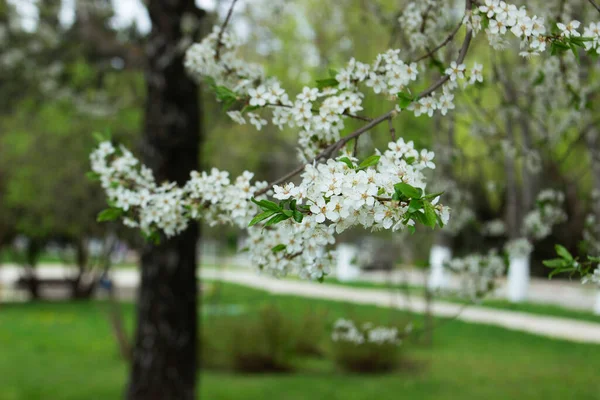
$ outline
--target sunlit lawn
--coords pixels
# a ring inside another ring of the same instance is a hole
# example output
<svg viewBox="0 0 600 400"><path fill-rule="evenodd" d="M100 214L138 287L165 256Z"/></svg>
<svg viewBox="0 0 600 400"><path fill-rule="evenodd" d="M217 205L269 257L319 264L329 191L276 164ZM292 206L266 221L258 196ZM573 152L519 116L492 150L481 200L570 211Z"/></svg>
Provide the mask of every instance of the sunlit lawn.
<svg viewBox="0 0 600 400"><path fill-rule="evenodd" d="M331 399L527 399L599 399L600 381L597 377L600 366L600 346L586 345L553 340L483 325L474 325L453 321L435 330L433 347L412 343L406 345L407 366L394 373L382 375L349 375L338 372L328 360L297 360L297 372L288 374L238 375L228 372L204 372L201 381L201 398L213 400L260 399ZM121 362L107 322L105 304L98 302L88 303L46 303L7 305L0 306L0 399L36 400L121 399L127 372L126 366ZM326 310L328 323L341 316L365 318L381 323L407 318L404 314L380 308L325 301L307 300L289 296L269 296L263 292L228 284L222 286L218 304L234 304L247 313L267 304L275 304L284 309L291 318L299 318L308 308ZM132 305L124 305L124 310L131 329ZM211 316L203 322L208 325L215 316Z"/></svg>

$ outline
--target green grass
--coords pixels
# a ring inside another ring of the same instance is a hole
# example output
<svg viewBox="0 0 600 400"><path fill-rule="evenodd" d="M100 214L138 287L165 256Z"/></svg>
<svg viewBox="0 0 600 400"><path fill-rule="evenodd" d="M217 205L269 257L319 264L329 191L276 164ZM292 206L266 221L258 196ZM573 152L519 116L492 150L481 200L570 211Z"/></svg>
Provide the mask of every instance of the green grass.
<svg viewBox="0 0 600 400"><path fill-rule="evenodd" d="M517 311L548 316L560 317L600 323L600 315L596 315L591 312L566 308L555 305L542 304L530 302L516 303L512 303L507 300L499 299L485 299L478 303L468 303L474 305L510 311ZM399 295L403 295L408 292L412 296L424 297L424 287L410 286L399 284L381 283L377 282L357 281L341 282L333 278L328 277L324 283L367 289L386 289L396 291ZM458 297L445 294L434 294L434 299L444 301L464 304L468 302Z"/></svg>
<svg viewBox="0 0 600 400"><path fill-rule="evenodd" d="M206 372L202 374L200 398L214 400L261 399L310 400L415 399L599 399L600 387L597 372L600 368L600 346L579 344L539 337L490 326L469 324L454 321L435 329L432 347L415 344L408 344L406 350L411 367L386 375L349 375L339 372L326 360L298 360L298 372L291 374L241 375L224 372ZM60 400L121 399L128 368L121 362L105 316L105 304L97 303L41 303L6 305L0 306L0 400ZM220 304L237 305L249 313L267 304L275 304L284 309L291 318L297 318L308 309L327 310L327 322L331 323L339 317L355 317L384 323L406 318L406 314L376 307L352 305L346 303L303 299L291 296L271 296L260 291L229 284L220 284ZM124 309L130 330L133 307L126 304ZM214 315L203 319L205 324L209 324Z"/></svg>

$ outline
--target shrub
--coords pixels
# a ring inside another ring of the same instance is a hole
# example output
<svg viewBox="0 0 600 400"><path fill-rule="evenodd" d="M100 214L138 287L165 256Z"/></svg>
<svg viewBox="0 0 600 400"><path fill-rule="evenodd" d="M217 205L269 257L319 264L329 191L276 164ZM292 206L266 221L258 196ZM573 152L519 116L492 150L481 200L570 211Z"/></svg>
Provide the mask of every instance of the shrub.
<svg viewBox="0 0 600 400"><path fill-rule="evenodd" d="M202 365L206 368L229 369L239 372L250 373L273 372L284 372L292 370L291 359L294 348L294 325L275 306L267 306L258 312L236 317L225 317L211 318L203 330L201 348Z"/></svg>
<svg viewBox="0 0 600 400"><path fill-rule="evenodd" d="M327 312L323 310L317 310L310 308L305 311L300 320L297 324L294 347L295 354L306 356L323 356L324 352L321 346L326 328Z"/></svg>
<svg viewBox="0 0 600 400"><path fill-rule="evenodd" d="M375 326L369 322L359 325L350 320L340 319L334 324L331 348L334 363L344 371L361 372L383 372L392 370L398 365L401 341L398 329L393 327Z"/></svg>

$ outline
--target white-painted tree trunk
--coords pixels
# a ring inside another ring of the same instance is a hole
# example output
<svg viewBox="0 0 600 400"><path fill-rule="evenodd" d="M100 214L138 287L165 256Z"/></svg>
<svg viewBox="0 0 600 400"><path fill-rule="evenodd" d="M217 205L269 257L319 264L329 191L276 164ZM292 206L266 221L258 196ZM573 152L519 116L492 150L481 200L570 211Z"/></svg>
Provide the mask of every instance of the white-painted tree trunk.
<svg viewBox="0 0 600 400"><path fill-rule="evenodd" d="M449 283L448 280L448 274L444 267L444 263L450 260L452 256L452 251L450 247L439 245L433 245L430 250L430 256L429 260L430 268L430 272L428 282L428 287L433 290L447 288Z"/></svg>
<svg viewBox="0 0 600 400"><path fill-rule="evenodd" d="M508 274L507 289L507 296L508 300L514 303L520 303L527 299L527 296L530 278L530 261L529 256L511 256Z"/></svg>
<svg viewBox="0 0 600 400"><path fill-rule="evenodd" d="M338 280L343 281L349 281L354 280L358 278L360 273L360 268L353 263L358 251L357 247L353 245L345 244L339 244L337 247L337 259L336 276Z"/></svg>
<svg viewBox="0 0 600 400"><path fill-rule="evenodd" d="M593 311L595 315L600 315L600 290L599 290L596 295L596 298Z"/></svg>

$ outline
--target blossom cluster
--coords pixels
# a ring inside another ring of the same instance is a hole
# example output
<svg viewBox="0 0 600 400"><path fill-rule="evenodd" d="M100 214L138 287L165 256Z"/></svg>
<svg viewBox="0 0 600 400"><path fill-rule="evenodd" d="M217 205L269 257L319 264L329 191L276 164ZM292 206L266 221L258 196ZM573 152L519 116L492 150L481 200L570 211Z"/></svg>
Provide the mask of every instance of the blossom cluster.
<svg viewBox="0 0 600 400"><path fill-rule="evenodd" d="M523 234L535 240L540 240L546 238L551 234L553 226L566 221L568 215L563 211L564 193L550 189L547 189L540 192L537 197L537 207L526 215L523 221Z"/></svg>
<svg viewBox="0 0 600 400"><path fill-rule="evenodd" d="M317 87L306 87L292 99L276 78L266 78L261 68L236 57L239 44L232 35L216 29L202 41L190 47L186 54L185 64L188 72L198 80L208 80L215 89L218 98L233 109L227 112L231 119L240 125L249 122L259 130L270 122L281 130L285 127L296 128L300 131L298 139L301 160L306 161L314 158L333 143L337 142L348 118L370 121L359 114L363 110L364 86L374 92L396 100L400 94L409 102L405 105L396 105L397 111L407 108L417 116L424 115L432 116L437 109L443 115L455 108L453 91L462 80L465 86L483 81L482 65L476 63L467 73L465 64L452 62L445 71L450 79L442 87L442 93L438 97L434 93L420 98L412 95L409 86L419 78L419 65L414 62L403 62L398 49L391 49L377 56L372 64L363 63L352 58L345 67L338 71L330 70L330 78L317 81Z"/></svg>
<svg viewBox="0 0 600 400"><path fill-rule="evenodd" d="M485 222L482 227L482 233L487 236L494 237L503 236L506 232L506 226L504 222L500 219L496 219Z"/></svg>
<svg viewBox="0 0 600 400"><path fill-rule="evenodd" d="M591 274L586 275L582 278L582 282L583 284L590 283L600 286L600 265L598 265L593 271Z"/></svg>
<svg viewBox="0 0 600 400"><path fill-rule="evenodd" d="M359 224L366 228L399 230L406 224L414 225L414 221L406 221L405 217L408 210L408 203L393 201L392 197L395 192L395 185L401 182L423 190L425 186L423 170L435 168L433 152L424 149L419 152L415 149L412 141L406 142L402 139L388 144L388 149L382 154L378 152L378 163L371 168L363 169L353 156L342 157L344 161L330 159L326 164L307 165L302 177L302 183L297 187L292 183L274 187L274 197L280 200L294 199L299 204L306 203L310 204L310 210L317 223L328 221L335 224L336 232L340 233L354 225ZM449 208L439 205L434 208L444 225L449 221Z"/></svg>
<svg viewBox="0 0 600 400"><path fill-rule="evenodd" d="M595 254L600 254L600 224L597 217L595 213L591 213L586 216L584 228L583 233L583 238L586 244L588 252Z"/></svg>
<svg viewBox="0 0 600 400"><path fill-rule="evenodd" d="M356 226L371 230L389 229L395 231L408 227L414 228L415 222L432 222L430 226L447 224L449 217L449 208L437 203L438 196L427 198L423 191L425 187L423 169L435 167L432 161L434 154L426 150L416 151L413 142L398 141L389 143L387 151L370 159L373 164L365 169L350 155L315 165L307 164L301 176L302 180L298 185L291 182L274 186L273 198L294 206L295 210L282 210L295 216L268 227L272 230L263 234L257 230L250 232L252 246L262 246L264 251L254 251L251 260L274 275L284 275L293 271L306 278L320 279L329 273L333 255L323 249L335 243L335 235ZM413 197L393 200L399 183L409 191L414 191ZM426 212L434 221L424 220ZM265 211L269 217L271 212L267 207ZM278 250L274 252L267 251L273 248Z"/></svg>
<svg viewBox="0 0 600 400"><path fill-rule="evenodd" d="M600 225L599 221L600 209L600 190L594 189L591 194L592 210L586 217L583 233L583 237L588 253L593 254L600 254Z"/></svg>
<svg viewBox="0 0 600 400"><path fill-rule="evenodd" d="M249 200L256 191L266 187L266 182L249 183L254 174L246 171L232 182L228 173L213 168L210 174L192 171L190 179L182 188L173 183L157 184L151 170L143 165L123 146L116 148L108 141L100 143L90 157L92 170L106 192L111 207L105 214L107 219L123 218L124 224L130 227L139 228L147 234L157 231L162 231L168 236L176 235L186 229L190 219L198 219L201 215L209 224L230 223L245 227L257 209Z"/></svg>
<svg viewBox="0 0 600 400"><path fill-rule="evenodd" d="M506 46L506 42L503 36L510 32L521 40L522 56L537 55L546 50L548 45L556 41L564 42L573 38L581 38L582 34L578 30L582 24L576 20L565 23L560 22L556 24L559 33L556 35L548 34L549 30L546 25L544 18L528 14L528 10L523 6L519 8L515 5L498 0L485 0L485 3L474 9L469 22L476 33L484 28L490 44L494 49L500 49ZM586 51L593 50L600 51L598 47L599 39L599 26L595 23L591 23L584 31L584 35L589 41L581 42ZM568 45L565 49L571 49Z"/></svg>
<svg viewBox="0 0 600 400"><path fill-rule="evenodd" d="M493 250L485 254L472 254L462 258L454 258L446 263L445 267L458 276L460 280L461 286L460 293L474 300L480 299L495 288L497 279L503 275L506 269L504 259Z"/></svg>
<svg viewBox="0 0 600 400"><path fill-rule="evenodd" d="M371 323L366 323L359 326L350 320L344 319L338 319L334 325L331 337L334 342L344 342L357 345L372 344L380 346L383 345L397 345L401 344L400 334L397 328L393 327L375 326Z"/></svg>
<svg viewBox="0 0 600 400"><path fill-rule="evenodd" d="M107 194L110 206L100 217L105 220L121 218L127 226L139 228L148 235L159 231L170 237L184 231L191 220L203 219L211 225L230 224L248 230L250 258L258 268L276 276L282 276L294 271L306 279L321 279L329 273L334 253L328 250L335 242L335 235L357 225L373 230L386 229L397 230L406 226L413 227L416 221L430 226L443 225L449 220L449 209L437 203L437 195L428 197L423 191L425 187L423 169L436 167L432 161L434 154L426 150L416 151L413 142L406 143L401 139L389 144L386 152L369 158L360 164L351 155L323 163L306 165L298 186L291 182L274 186L273 199L280 200L279 204L266 200L266 195L257 196L258 191L267 192L267 182L252 183L253 174L247 171L232 181L227 172L213 168L210 173L192 171L188 180L181 188L174 183L157 184L151 171L143 165L124 147L116 148L108 141L103 141L91 155L92 170ZM255 217L260 208L263 213Z"/></svg>
<svg viewBox="0 0 600 400"><path fill-rule="evenodd" d="M528 257L533 250L533 246L530 240L526 238L519 238L508 241L504 246L504 249L509 258L513 258Z"/></svg>
<svg viewBox="0 0 600 400"><path fill-rule="evenodd" d="M440 7L435 0L422 0L408 3L397 20L406 35L408 43L412 50L419 50L423 51L434 46L441 40L440 33L444 31L443 28L446 22L445 18L449 13L447 7Z"/></svg>

